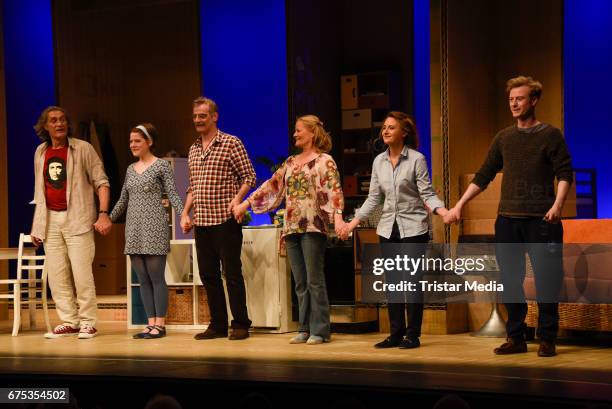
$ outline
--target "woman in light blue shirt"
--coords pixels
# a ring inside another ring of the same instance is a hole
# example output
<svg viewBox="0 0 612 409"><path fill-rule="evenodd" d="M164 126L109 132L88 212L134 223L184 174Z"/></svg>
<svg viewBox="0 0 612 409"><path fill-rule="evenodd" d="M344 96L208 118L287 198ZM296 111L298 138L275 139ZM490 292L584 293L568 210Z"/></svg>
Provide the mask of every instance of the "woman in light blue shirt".
<svg viewBox="0 0 612 409"><path fill-rule="evenodd" d="M417 151L418 141L415 123L410 116L402 112L393 111L388 113L380 132L381 137L388 148L374 159L368 197L351 222L346 225L343 236L347 236L361 221L367 219L378 205L383 202L382 215L377 228L381 244L390 243L409 243L401 248L412 258L419 258L424 255L429 238L429 211L441 216L445 215L448 211L431 186L427 165L424 155ZM390 336L375 345L376 348L389 348L398 346L405 349L418 347L423 313L423 294L416 285L417 291L388 296L388 307L391 332ZM382 253L384 258L395 258L398 246L388 245L382 247ZM422 270L415 274L407 276L409 280L418 283ZM387 276L387 282L405 278L402 273L393 277ZM407 308L409 316L408 326L406 326L405 313Z"/></svg>

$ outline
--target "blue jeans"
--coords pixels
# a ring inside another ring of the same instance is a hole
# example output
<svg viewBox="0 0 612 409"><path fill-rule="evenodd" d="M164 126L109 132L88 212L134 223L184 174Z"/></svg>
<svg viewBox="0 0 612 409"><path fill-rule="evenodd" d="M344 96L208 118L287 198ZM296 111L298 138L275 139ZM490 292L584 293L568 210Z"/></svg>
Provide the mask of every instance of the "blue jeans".
<svg viewBox="0 0 612 409"><path fill-rule="evenodd" d="M308 332L312 335L320 336L326 339L330 339L330 313L324 273L324 261L327 238L323 233L298 233L289 235L285 238L287 253L295 282L295 289L298 301L299 313L299 324L298 331L303 332Z"/></svg>

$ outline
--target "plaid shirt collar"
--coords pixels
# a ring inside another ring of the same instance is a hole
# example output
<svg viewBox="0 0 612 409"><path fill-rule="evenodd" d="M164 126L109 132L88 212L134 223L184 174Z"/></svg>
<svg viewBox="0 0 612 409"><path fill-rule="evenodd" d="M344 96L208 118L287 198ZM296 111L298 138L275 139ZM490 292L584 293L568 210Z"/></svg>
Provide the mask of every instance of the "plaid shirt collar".
<svg viewBox="0 0 612 409"><path fill-rule="evenodd" d="M227 134L217 129L216 133L212 140L207 147L207 151L209 151L212 147L221 143L227 138ZM202 140L201 136L198 136L195 141L194 143L202 152L203 157L203 153L204 145L202 144Z"/></svg>

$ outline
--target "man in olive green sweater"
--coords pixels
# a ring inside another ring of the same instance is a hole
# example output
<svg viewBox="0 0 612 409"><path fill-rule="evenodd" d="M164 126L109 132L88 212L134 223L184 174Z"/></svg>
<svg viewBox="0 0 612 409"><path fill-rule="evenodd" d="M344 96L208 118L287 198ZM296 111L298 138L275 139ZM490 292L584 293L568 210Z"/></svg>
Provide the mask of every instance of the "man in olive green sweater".
<svg viewBox="0 0 612 409"><path fill-rule="evenodd" d="M500 131L494 139L485 161L461 198L444 219L446 223L460 220L463 205L483 191L499 171L503 172L501 196L495 228L497 247L496 254L504 287L503 297L508 314L507 331L508 341L493 351L500 355L527 352L525 337L527 306L524 300L523 283L525 275L525 263L524 250L528 252L533 266L539 309L538 336L541 341L538 356L547 357L556 355L555 343L559 320L557 299L563 279L562 252L563 230L560 220L563 206L573 178L573 171L568 150L560 130L536 119L535 109L542 92L542 84L529 77L520 76L508 80L506 89L509 94L509 105L516 124ZM559 182L556 193L554 187L555 176Z"/></svg>

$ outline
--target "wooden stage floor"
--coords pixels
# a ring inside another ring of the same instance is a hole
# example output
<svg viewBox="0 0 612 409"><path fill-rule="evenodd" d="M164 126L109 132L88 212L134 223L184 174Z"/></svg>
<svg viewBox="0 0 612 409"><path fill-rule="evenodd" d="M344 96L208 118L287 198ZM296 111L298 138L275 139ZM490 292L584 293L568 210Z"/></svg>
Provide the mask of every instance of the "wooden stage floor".
<svg viewBox="0 0 612 409"><path fill-rule="evenodd" d="M197 341L192 338L197 331L169 331L168 337L157 340L134 340L123 322L101 322L98 327L101 335L89 340L80 340L74 337L51 340L44 339L41 331L23 331L16 337L10 337L10 323L4 322L0 327L0 374L6 379L12 376L40 375L137 377L167 379L201 379L227 381L298 383L302 384L368 387L444 391L466 391L489 394L518 394L534 397L612 402L612 351L608 337L586 343L580 340L560 341L557 357L539 358L536 354L538 343L529 344L529 353L509 356L496 356L491 351L503 340L472 337L468 334L450 335L423 335L422 347L414 350L375 350L372 345L384 338L384 334L364 334L360 335L334 334L332 342L321 345L289 345L288 341L292 334L253 334L248 340L232 341L225 339Z"/></svg>

